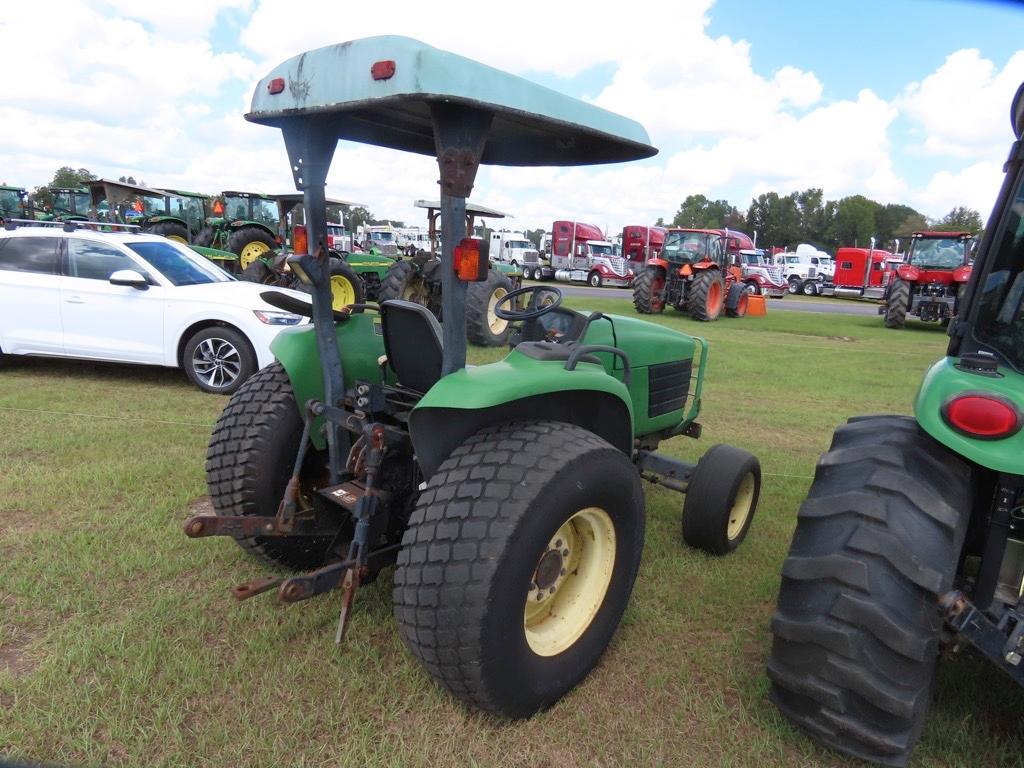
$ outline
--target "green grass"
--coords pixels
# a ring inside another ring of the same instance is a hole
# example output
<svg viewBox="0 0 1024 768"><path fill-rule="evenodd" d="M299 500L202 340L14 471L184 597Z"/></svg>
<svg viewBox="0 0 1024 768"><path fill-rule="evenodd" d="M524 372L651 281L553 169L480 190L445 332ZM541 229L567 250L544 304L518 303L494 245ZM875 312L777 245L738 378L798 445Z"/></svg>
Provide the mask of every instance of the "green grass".
<svg viewBox="0 0 1024 768"><path fill-rule="evenodd" d="M738 444L759 455L765 474L762 503L749 537L737 554L718 560L683 547L679 535L680 496L647 486L649 521L644 563L625 620L604 660L585 682L552 709L526 722L510 723L467 710L433 683L403 648L391 618L388 574L361 592L344 648L332 644L340 601L337 593L286 609L267 596L237 604L228 587L266 572L228 539L188 541L180 530L192 502L204 495L203 460L208 434L225 399L201 394L174 371L36 360L13 362L0 371L0 754L49 763L173 766L444 766L808 766L847 764L790 728L767 702L768 623L797 509L834 427L854 413L907 412L925 367L942 354L946 339L938 328L912 324L903 333L884 330L879 318L771 313L766 317L698 324L671 313L654 321L705 336L712 344L703 411L704 440L675 439L663 448L691 460L716 441ZM969 766L1019 764L1024 743L1017 687L969 655L942 665L934 710L915 758L915 765ZM610 311L628 311L625 301L580 299L567 303ZM497 350L471 350L474 363L499 357Z"/></svg>

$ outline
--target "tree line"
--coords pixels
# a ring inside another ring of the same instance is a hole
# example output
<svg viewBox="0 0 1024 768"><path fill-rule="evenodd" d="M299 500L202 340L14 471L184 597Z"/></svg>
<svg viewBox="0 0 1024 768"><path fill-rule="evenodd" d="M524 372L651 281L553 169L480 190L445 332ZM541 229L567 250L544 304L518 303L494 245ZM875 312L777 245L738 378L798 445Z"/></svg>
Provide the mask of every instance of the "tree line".
<svg viewBox="0 0 1024 768"><path fill-rule="evenodd" d="M752 200L746 212L742 212L725 199L711 200L703 195L690 195L683 201L671 222L671 226L694 228L728 228L756 234L758 247L785 247L791 249L803 241L830 249L842 246L867 246L873 236L879 248L893 248L895 239L905 240L915 231L927 230L980 232L984 226L981 217L976 210L959 205L939 219L930 219L910 206L899 204L883 204L861 195L854 195L835 200L825 200L822 189L812 188L782 196L775 192L765 193ZM657 224L665 226L663 219L659 218Z"/></svg>

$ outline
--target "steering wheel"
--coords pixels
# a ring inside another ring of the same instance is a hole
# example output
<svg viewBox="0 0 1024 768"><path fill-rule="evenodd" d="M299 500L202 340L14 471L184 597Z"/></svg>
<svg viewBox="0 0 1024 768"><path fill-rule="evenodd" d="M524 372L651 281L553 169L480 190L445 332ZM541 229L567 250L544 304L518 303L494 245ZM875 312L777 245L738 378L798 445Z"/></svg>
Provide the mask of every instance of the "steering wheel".
<svg viewBox="0 0 1024 768"><path fill-rule="evenodd" d="M541 285L535 285L516 289L506 294L498 300L494 306L493 311L498 318L508 321L526 321L538 318L553 310L562 303L563 295L559 288ZM526 309L521 310L503 309L502 305L508 303L513 299L528 294L532 296ZM537 306L538 295L543 292L555 294L555 299L549 303Z"/></svg>

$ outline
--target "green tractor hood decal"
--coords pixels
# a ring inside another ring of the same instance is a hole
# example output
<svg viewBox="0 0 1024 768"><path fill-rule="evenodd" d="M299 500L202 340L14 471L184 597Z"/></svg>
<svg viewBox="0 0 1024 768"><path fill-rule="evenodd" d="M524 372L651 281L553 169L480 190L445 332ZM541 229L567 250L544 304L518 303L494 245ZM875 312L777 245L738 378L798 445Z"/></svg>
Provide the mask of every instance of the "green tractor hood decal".
<svg viewBox="0 0 1024 768"><path fill-rule="evenodd" d="M188 246L196 252L211 260L218 261L237 261L238 256L232 252L213 248L195 245Z"/></svg>
<svg viewBox="0 0 1024 768"><path fill-rule="evenodd" d="M943 419L942 410L945 404L956 395L973 392L999 396L1015 405L1019 413L1024 414L1024 376L1008 368L999 367L1000 378L993 378L963 371L955 367L958 359L946 358L933 365L926 375L915 400L915 416L923 429L936 440L967 459L985 468L1000 472L1019 474L1024 470L1024 429L1005 439L986 440L969 437L954 429Z"/></svg>

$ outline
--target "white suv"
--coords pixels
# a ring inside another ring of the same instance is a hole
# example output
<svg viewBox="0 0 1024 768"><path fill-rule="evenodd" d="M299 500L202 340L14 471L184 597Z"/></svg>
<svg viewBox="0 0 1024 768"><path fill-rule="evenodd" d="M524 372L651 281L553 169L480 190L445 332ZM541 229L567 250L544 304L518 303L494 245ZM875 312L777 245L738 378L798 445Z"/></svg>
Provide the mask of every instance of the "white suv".
<svg viewBox="0 0 1024 768"><path fill-rule="evenodd" d="M277 310L259 298L266 286L237 280L184 245L153 235L96 232L84 228L25 226L0 231L0 355L38 355L181 367L194 384L209 392L229 395L256 370L273 360L269 344L282 328L307 322L305 317Z"/></svg>

